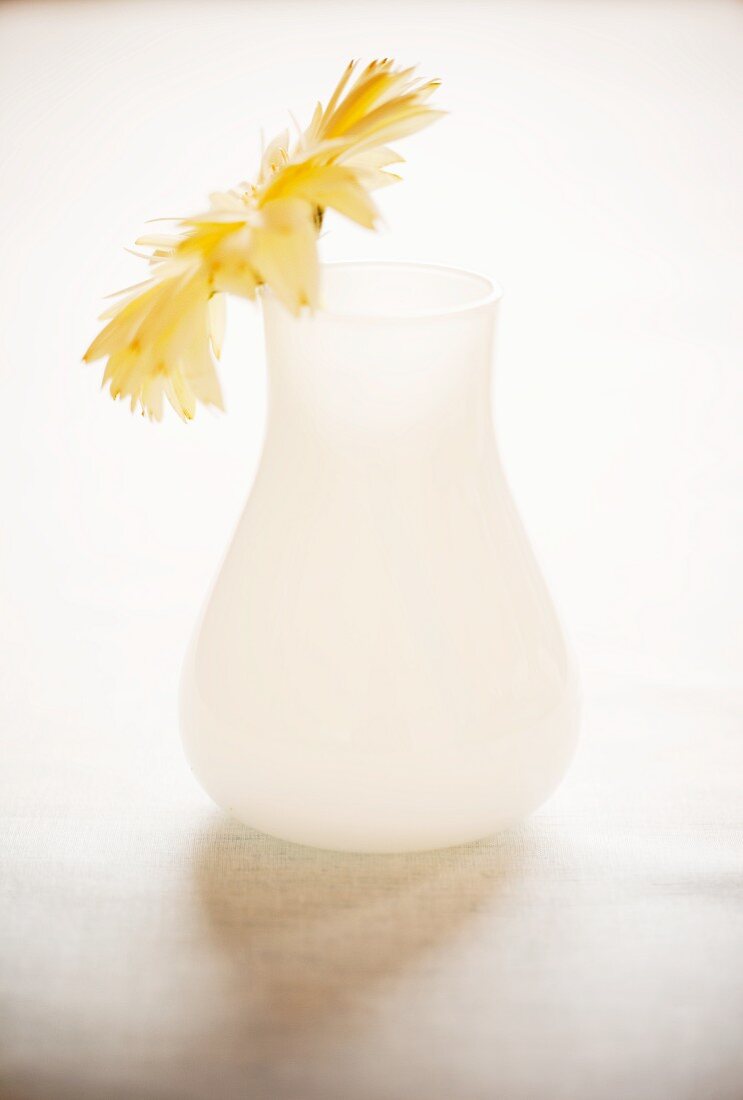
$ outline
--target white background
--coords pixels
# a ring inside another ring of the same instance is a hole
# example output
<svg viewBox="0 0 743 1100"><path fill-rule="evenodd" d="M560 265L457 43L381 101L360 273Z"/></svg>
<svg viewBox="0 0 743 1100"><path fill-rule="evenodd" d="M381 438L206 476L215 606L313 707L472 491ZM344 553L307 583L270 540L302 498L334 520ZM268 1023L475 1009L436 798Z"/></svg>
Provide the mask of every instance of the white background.
<svg viewBox="0 0 743 1100"><path fill-rule="evenodd" d="M269 135L285 125L288 108L304 123L351 56L391 55L443 80L439 98L449 117L401 144L405 182L378 195L388 228L376 236L329 218L323 257L424 259L483 271L504 284L494 412L503 456L517 502L581 660L588 705L583 768L606 731L591 723L591 704L606 684L629 685L633 729L613 723L629 793L648 765L642 754L655 737L672 762L678 721L695 764L679 776L679 793L693 820L740 822L725 761L740 761L741 459L743 10L738 3L528 2L519 3L7 4L0 8L0 517L0 716L5 759L3 790L21 870L46 858L77 873L80 832L54 833L53 822L81 814L91 823L116 817L119 839L142 811L190 822L210 811L180 759L176 709L177 674L188 634L246 496L260 447L264 410L264 370L258 314L246 303L231 303L222 369L227 412L152 426L99 392L100 365L82 366L81 355L95 333L102 296L141 278L141 262L124 253L149 218L201 210L208 193L249 177L257 165L260 127ZM31 935L39 965L11 981L11 995L64 1016L78 972L73 958L63 976L45 945L52 931L21 908L11 949L23 953ZM15 1064L28 1071L33 1011L19 1027ZM695 793L695 772L711 760L722 768L720 780Z"/></svg>

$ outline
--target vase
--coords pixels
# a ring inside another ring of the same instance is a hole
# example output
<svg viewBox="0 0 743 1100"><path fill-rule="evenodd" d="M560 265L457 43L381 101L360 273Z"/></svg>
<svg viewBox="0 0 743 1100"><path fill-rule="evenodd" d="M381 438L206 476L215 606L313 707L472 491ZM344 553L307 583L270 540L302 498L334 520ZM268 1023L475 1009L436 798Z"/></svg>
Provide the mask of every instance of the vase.
<svg viewBox="0 0 743 1100"><path fill-rule="evenodd" d="M486 278L454 269L414 264L344 263L323 266L323 309L294 317L267 291L262 298L268 374L268 411L264 444L254 483L186 656L181 687L181 721L186 757L205 790L224 810L250 826L285 839L324 848L382 852L426 849L473 841L517 822L543 802L561 779L574 750L579 720L576 668L504 479L494 436L491 405L491 359L499 292Z"/></svg>

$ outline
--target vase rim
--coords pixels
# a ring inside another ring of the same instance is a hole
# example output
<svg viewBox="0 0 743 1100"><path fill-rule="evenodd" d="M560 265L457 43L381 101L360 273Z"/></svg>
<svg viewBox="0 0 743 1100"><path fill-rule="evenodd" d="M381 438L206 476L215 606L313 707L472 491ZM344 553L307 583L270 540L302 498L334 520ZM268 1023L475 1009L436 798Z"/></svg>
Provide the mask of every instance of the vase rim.
<svg viewBox="0 0 743 1100"><path fill-rule="evenodd" d="M439 304L431 307L401 308L397 304L395 308L373 307L365 310L349 305L320 304L312 320L333 319L360 322L387 322L402 323L419 321L423 319L449 318L491 310L503 295L502 287L486 275L463 268L426 262L386 260L340 260L323 262L320 266L321 273L342 270L350 272L361 270L369 272L375 269L400 274L404 272L421 275L448 276L459 284L460 292L456 297L461 297L461 286L464 281L471 283L471 293L452 304ZM268 290L270 297L275 296Z"/></svg>

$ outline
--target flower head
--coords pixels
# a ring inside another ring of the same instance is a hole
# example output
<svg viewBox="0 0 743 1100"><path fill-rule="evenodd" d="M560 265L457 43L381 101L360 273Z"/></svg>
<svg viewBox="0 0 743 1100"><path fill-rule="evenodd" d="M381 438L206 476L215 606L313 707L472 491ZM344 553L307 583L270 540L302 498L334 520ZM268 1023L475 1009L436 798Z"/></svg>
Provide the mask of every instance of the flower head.
<svg viewBox="0 0 743 1100"><path fill-rule="evenodd" d="M292 143L286 130L265 147L256 181L210 196L209 211L181 220L174 235L152 234L139 238L137 245L149 248L150 280L121 293L101 319L108 322L85 353L84 360L108 359L102 382L109 383L112 396L125 398L152 418L161 419L165 397L183 419L193 418L197 402L223 407L214 359L219 358L224 330L224 293L254 298L259 286L267 284L288 309L296 313L304 306L317 307L319 291L317 239L326 209L332 209L367 228L374 228L379 214L369 193L400 178L386 169L403 159L386 145L427 125L441 115L426 103L439 82L416 80L413 69L398 69L389 58L372 62L359 72L356 61L349 64L325 107L318 103L308 128Z"/></svg>

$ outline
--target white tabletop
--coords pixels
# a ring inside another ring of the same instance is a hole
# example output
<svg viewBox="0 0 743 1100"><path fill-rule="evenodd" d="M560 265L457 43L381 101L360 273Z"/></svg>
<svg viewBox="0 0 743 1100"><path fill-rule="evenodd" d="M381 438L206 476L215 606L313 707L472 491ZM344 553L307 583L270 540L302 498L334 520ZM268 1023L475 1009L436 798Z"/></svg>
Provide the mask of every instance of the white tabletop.
<svg viewBox="0 0 743 1100"><path fill-rule="evenodd" d="M20 1100L99 1099L446 1100L738 1100L743 1093L743 699L740 688L741 132L743 11L736 3L524 3L9 5L0 8L0 531L0 1096ZM140 277L139 262L123 253L148 218L199 209L206 194L252 173L261 125L278 130L289 107L303 119L350 55L392 54L441 76L449 118L404 145L406 182L378 196L389 228L377 237L329 220L324 256L424 259L487 271L504 284L495 415L510 482L580 655L586 700L581 751L561 790L522 828L466 848L409 857L352 857L292 847L230 823L199 790L180 755L176 710L177 677L187 637L248 490L259 451L265 399L259 320L247 304L232 307L222 371L228 414L150 426L98 392L99 368L79 365L103 295Z"/></svg>

